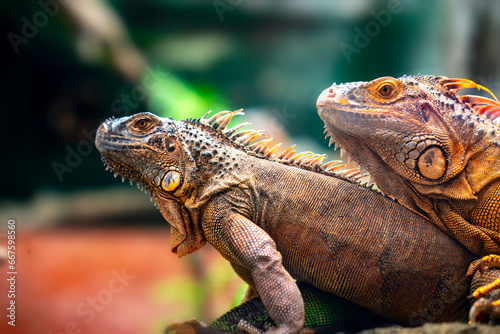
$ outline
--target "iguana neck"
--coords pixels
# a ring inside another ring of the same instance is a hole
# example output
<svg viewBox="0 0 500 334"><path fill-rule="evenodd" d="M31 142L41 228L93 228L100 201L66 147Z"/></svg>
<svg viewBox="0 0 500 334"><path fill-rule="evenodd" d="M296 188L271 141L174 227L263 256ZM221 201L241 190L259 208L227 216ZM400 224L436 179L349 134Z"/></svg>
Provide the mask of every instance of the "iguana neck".
<svg viewBox="0 0 500 334"><path fill-rule="evenodd" d="M281 152L281 154L275 153L281 144L272 146L272 138L253 143L256 139L262 135L261 131L247 130L234 134L236 128L240 129L240 124L229 130L219 124L224 116L220 117L208 122L203 119L183 121L178 122L183 128L180 132L186 153L191 155L194 168L191 169L191 173L196 174L196 187L192 187L188 197L184 201L189 209L198 208L205 204L207 200L217 193L225 191L229 188L244 183L260 169L265 161L294 167L305 170L338 178L350 182L357 182L360 172L356 170L351 170L341 173L334 172L344 166L341 161L333 161L323 164L322 161L325 156L310 152L294 153L293 146Z"/></svg>
<svg viewBox="0 0 500 334"><path fill-rule="evenodd" d="M235 145L225 142L216 136L209 136L210 132L204 131L189 131L184 139L187 151L191 152L196 170L190 172L196 172L197 186L192 188L188 198L184 200L185 205L190 209L196 209L201 207L214 195L225 191L231 187L237 186L249 178L249 174L244 167L251 163L252 158L240 148L236 148Z"/></svg>

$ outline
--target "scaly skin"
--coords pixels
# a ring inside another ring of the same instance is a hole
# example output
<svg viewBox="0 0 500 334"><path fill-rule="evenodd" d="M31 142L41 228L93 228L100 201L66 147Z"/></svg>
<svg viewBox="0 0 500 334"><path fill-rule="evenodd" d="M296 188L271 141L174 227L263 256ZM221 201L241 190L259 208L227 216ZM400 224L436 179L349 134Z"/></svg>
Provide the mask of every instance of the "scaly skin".
<svg viewBox="0 0 500 334"><path fill-rule="evenodd" d="M331 163L321 164L322 156L285 151L276 158L268 140L250 144L261 134L255 131L236 131L225 126L237 112L220 112L209 119L178 121L145 113L104 122L97 132L96 145L106 163L114 172L141 184L150 192L163 216L172 225L171 250L180 257L195 251L208 242L228 260L241 278L248 283L254 295L258 295L276 326L266 331L270 333L298 333L305 322L303 301L294 278L354 302L391 321L406 325L417 325L425 322L462 321L466 319L469 280L465 274L474 256L455 240L440 231L426 220L378 193L332 171Z"/></svg>
<svg viewBox="0 0 500 334"><path fill-rule="evenodd" d="M317 102L318 111L333 142L340 146L362 165L361 169L370 171L370 182L375 182L381 191L412 210L425 216L441 229L458 240L475 254L486 257L471 264L468 274L472 275L479 266L499 268L500 235L500 130L497 125L500 108L498 101L482 97L466 95L458 96L457 91L463 88L483 89L493 95L488 89L465 79L452 79L430 76L405 76L401 78L384 77L368 82L357 82L331 86L322 92ZM474 321L479 310L487 310L493 316L500 312L500 303L492 304L488 299L474 306L471 317ZM500 279L489 285L475 290L473 295L477 298L499 288Z"/></svg>
<svg viewBox="0 0 500 334"><path fill-rule="evenodd" d="M431 220L438 227L458 240L476 255L500 254L500 129L487 117L494 118L499 114L500 106L497 101L475 96L457 96L457 89L468 88L488 89L467 80L428 76L406 76L399 78L384 77L368 82L357 82L330 86L320 96L317 102L318 112L332 141L343 148L365 169L369 171L371 178L383 193L394 198L403 205Z"/></svg>

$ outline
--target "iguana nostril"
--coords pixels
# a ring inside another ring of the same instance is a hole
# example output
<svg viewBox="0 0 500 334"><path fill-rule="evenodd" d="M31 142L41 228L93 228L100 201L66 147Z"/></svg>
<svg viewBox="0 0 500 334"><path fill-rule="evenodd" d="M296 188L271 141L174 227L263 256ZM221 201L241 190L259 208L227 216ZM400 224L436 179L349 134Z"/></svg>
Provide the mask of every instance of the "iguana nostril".
<svg viewBox="0 0 500 334"><path fill-rule="evenodd" d="M103 123L99 126L98 131L102 133L102 132L106 132L107 129L105 124Z"/></svg>
<svg viewBox="0 0 500 334"><path fill-rule="evenodd" d="M317 107L323 106L331 104L332 100L337 94L335 90L331 87L329 87L322 92L318 98L316 103Z"/></svg>

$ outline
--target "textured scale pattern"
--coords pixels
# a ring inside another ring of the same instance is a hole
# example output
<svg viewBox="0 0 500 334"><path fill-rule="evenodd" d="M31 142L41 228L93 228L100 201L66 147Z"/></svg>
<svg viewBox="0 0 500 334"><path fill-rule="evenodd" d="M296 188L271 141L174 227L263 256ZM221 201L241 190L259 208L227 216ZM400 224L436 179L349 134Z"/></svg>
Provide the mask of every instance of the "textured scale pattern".
<svg viewBox="0 0 500 334"><path fill-rule="evenodd" d="M371 313L355 304L346 301L335 295L326 293L300 281L298 285L303 298L306 311L304 324L304 328L311 329L311 333L322 332L336 332L349 329L353 330L360 327L372 317ZM274 325L262 302L259 298L253 298L228 312L217 319L206 328L200 328L195 332L200 333L212 333L211 330L230 331L235 332L240 330L239 324L243 320L262 331Z"/></svg>
<svg viewBox="0 0 500 334"><path fill-rule="evenodd" d="M474 221L479 225L489 229L498 231L499 228L498 225L500 221L500 188L497 184L493 184L485 188L481 194L481 198L478 205L475 206L471 211L469 216L474 217Z"/></svg>
<svg viewBox="0 0 500 334"><path fill-rule="evenodd" d="M334 171L344 164L337 162L322 163L323 155L293 152L293 148L285 149L279 155L270 141L256 142L262 131L240 130L242 126L226 127L232 117L242 111L224 112L194 120L178 121L145 113L104 122L97 131L96 144L106 165L114 172L140 184L150 193L161 213L171 226L171 250L180 257L195 251L208 242L228 260L238 275L250 285L247 297L258 296L275 324L274 330L279 333L298 333L303 326L305 317L304 303L295 279L353 302L391 321L407 325L417 325L424 322L465 321L467 309L467 296L470 282L465 273L474 256L456 241L440 231L425 219L373 190L360 185L356 180L363 173L356 169L339 174Z"/></svg>
<svg viewBox="0 0 500 334"><path fill-rule="evenodd" d="M333 142L349 153L361 166L361 170L367 170L381 191L410 209L423 215L479 256L492 253L500 255L500 199L498 195L500 191L500 130L495 122L500 114L500 104L488 89L469 80L429 76L404 76L400 78L383 77L369 82L357 82L330 86L319 96L317 104L319 113ZM492 95L493 99L472 95L458 95L458 91L465 88L474 88L486 91Z"/></svg>
<svg viewBox="0 0 500 334"><path fill-rule="evenodd" d="M332 140L360 162L362 170L366 169L381 190L408 208L425 216L441 229L455 238L477 255L500 254L500 163L500 131L499 127L500 103L490 90L467 79L426 76L404 76L400 78L383 77L369 82L357 82L330 86L319 96L317 103L318 111ZM493 98L470 95L458 95L458 91L467 87L487 91ZM470 267L469 274L473 273L478 264L476 260ZM500 287L500 280L490 286Z"/></svg>

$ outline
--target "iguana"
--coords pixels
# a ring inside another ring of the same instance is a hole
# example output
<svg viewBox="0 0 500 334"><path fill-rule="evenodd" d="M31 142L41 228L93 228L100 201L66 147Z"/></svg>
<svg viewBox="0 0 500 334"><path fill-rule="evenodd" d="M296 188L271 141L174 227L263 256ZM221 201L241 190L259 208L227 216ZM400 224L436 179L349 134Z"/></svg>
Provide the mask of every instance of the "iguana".
<svg viewBox="0 0 500 334"><path fill-rule="evenodd" d="M195 251L208 242L230 262L236 272L250 287L247 297L259 296L276 326L267 331L271 333L298 333L304 325L303 300L294 278L358 304L391 321L405 325L417 325L426 321L463 321L466 317L469 280L465 274L474 256L455 240L440 231L425 219L373 190L362 186L351 178L360 171L352 171L347 178L336 174L335 170L342 166L332 162L322 164L323 156L306 153L294 154L293 147L276 154L279 144L272 147L270 139L253 143L263 133L251 130L237 132L245 123L228 129L227 124L239 111L232 112L225 111L210 117L180 121L145 113L105 121L97 130L96 145L105 163L115 174L136 182L148 190L162 214L171 225L171 249L180 257Z"/></svg>
<svg viewBox="0 0 500 334"><path fill-rule="evenodd" d="M318 111L333 142L340 146L368 171L380 190L414 211L421 213L442 229L454 237L477 255L500 254L500 170L498 162L500 158L500 129L487 119L485 115L496 115L500 110L500 105L497 101L477 96L457 96L457 89L473 87L490 91L468 80L429 76L405 76L398 79L385 77L368 82L358 82L330 86L319 96L317 103Z"/></svg>
<svg viewBox="0 0 500 334"><path fill-rule="evenodd" d="M403 205L427 218L442 230L458 240L477 256L486 256L481 260L491 266L499 266L496 254L500 254L500 129L492 120L500 115L500 104L488 89L469 80L417 75L398 78L384 77L368 82L355 82L331 86L323 91L317 101L318 112L325 125L327 133L333 142L360 164L362 170L370 173L370 183L375 182L382 192L392 197ZM494 99L469 95L458 96L457 92L464 88L483 89L492 95ZM481 263L477 261L471 267L471 272Z"/></svg>

